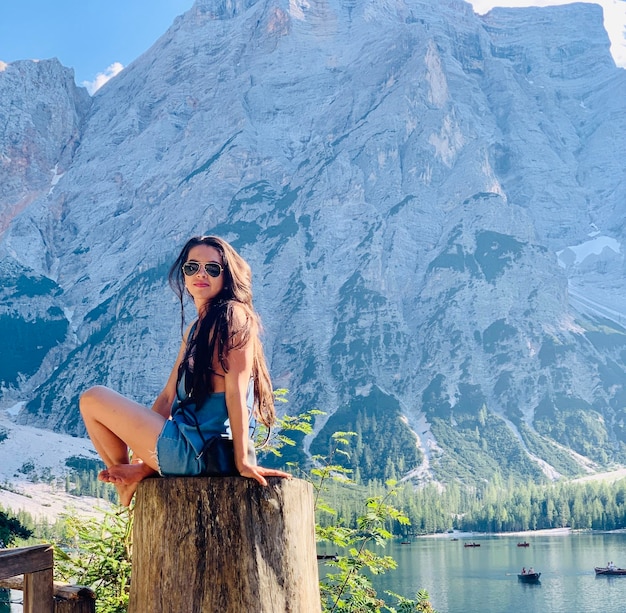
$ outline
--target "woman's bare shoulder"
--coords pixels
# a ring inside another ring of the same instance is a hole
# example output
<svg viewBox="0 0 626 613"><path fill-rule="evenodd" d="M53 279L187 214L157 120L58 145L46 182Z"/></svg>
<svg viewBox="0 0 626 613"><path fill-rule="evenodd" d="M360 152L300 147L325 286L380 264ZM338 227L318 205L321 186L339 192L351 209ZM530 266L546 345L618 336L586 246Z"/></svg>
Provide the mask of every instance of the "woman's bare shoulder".
<svg viewBox="0 0 626 613"><path fill-rule="evenodd" d="M242 341L246 343L248 339L256 337L259 331L257 316L251 307L243 303L233 302L231 313L231 330L236 346Z"/></svg>
<svg viewBox="0 0 626 613"><path fill-rule="evenodd" d="M250 306L243 303L233 301L231 305L232 313L232 317L233 323L237 324L242 325L249 321L252 322L256 320L254 310Z"/></svg>

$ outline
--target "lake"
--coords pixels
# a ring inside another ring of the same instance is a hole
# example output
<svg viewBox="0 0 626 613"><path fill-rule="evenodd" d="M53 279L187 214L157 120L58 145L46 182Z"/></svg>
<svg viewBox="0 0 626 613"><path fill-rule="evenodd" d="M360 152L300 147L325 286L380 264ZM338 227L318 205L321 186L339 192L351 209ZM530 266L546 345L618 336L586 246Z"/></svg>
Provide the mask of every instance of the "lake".
<svg viewBox="0 0 626 613"><path fill-rule="evenodd" d="M527 613L623 613L626 609L626 577L595 576L594 566L604 566L611 560L618 566L626 567L626 533L563 533L555 535L493 536L462 538L456 541L443 537L425 537L416 539L408 544L390 543L381 552L393 557L398 563L398 569L372 580L380 597L386 589L407 597L413 597L418 589L425 588L429 593L431 602L439 613L513 613L521 610ZM541 574L540 584L526 584L518 581L517 573L531 566ZM481 547L465 548L464 542L479 542ZM516 547L521 540L530 543L528 548Z"/></svg>
<svg viewBox="0 0 626 613"><path fill-rule="evenodd" d="M611 562L626 568L626 533L570 533L515 536L474 536L453 541L448 537L425 537L413 540L410 544L390 543L379 552L393 557L398 563L398 569L372 579L380 597L386 589L410 598L422 587L429 592L431 602L439 613L575 613L623 613L626 609L626 577L596 577L593 568ZM518 581L517 574L524 566L541 572L540 584L525 584ZM481 543L478 548L464 548L464 542ZM531 545L526 548L517 548L517 543L524 540ZM12 605L10 613L19 613L23 607ZM21 593L13 592L13 597L21 599ZM319 552L332 553L328 549ZM325 571L321 564L320 573Z"/></svg>

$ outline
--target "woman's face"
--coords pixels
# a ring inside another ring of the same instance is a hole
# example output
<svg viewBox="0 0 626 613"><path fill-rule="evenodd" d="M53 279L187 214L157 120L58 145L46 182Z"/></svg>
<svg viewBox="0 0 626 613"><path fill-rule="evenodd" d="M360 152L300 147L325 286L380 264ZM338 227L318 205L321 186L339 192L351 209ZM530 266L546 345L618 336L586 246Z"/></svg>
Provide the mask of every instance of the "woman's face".
<svg viewBox="0 0 626 613"><path fill-rule="evenodd" d="M186 262L194 262L200 264L196 273L189 276L184 275L185 285L187 290L193 298L197 309L205 306L221 292L224 286L224 272L222 268L218 277L214 277L207 273L205 268L205 264L210 263L216 263L223 267L223 261L219 251L215 247L202 244L191 248L188 254Z"/></svg>

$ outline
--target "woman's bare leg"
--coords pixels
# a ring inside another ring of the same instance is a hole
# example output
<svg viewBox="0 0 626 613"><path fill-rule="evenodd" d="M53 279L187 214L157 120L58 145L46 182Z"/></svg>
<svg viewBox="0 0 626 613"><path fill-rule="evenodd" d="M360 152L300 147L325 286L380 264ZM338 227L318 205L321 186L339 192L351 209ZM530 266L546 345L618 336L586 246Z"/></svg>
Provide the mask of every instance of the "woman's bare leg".
<svg viewBox="0 0 626 613"><path fill-rule="evenodd" d="M101 472L100 479L114 483L120 497L121 504L128 507L139 481L158 469L155 453L157 440L165 421L164 417L106 387L98 386L88 390L80 397L80 408L87 431L95 447L108 469ZM129 448L133 451L134 457L142 459L143 463L130 465Z"/></svg>

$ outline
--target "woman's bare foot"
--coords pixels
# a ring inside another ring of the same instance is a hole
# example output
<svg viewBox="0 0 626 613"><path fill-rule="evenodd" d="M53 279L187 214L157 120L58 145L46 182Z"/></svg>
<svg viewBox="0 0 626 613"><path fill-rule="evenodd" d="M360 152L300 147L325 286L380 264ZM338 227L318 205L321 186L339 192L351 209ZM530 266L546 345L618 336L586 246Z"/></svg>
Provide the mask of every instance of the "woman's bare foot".
<svg viewBox="0 0 626 613"><path fill-rule="evenodd" d="M120 505L127 507L129 506L131 502L138 485L138 483L134 483L129 485L119 484L114 484L118 494Z"/></svg>
<svg viewBox="0 0 626 613"><path fill-rule="evenodd" d="M148 476L156 472L145 463L139 462L140 463L122 464L114 465L100 472L98 476L99 480L110 483L128 485L138 483Z"/></svg>
<svg viewBox="0 0 626 613"><path fill-rule="evenodd" d="M156 471L146 464L142 462L134 462L130 464L122 464L114 465L100 472L98 476L99 480L113 484L118 492L120 502L124 507L129 505L140 481L156 472Z"/></svg>

